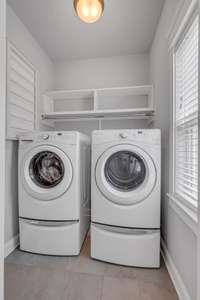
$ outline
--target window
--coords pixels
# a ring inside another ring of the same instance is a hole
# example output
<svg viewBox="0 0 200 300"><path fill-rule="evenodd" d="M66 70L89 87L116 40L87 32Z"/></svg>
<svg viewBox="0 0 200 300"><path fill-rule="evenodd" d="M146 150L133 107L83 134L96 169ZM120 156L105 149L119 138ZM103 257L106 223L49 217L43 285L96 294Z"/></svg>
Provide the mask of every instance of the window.
<svg viewBox="0 0 200 300"><path fill-rule="evenodd" d="M182 36L179 40L175 47L174 56L174 125L174 192L175 196L191 208L197 208L198 200L198 25L199 19L196 15L192 20Z"/></svg>

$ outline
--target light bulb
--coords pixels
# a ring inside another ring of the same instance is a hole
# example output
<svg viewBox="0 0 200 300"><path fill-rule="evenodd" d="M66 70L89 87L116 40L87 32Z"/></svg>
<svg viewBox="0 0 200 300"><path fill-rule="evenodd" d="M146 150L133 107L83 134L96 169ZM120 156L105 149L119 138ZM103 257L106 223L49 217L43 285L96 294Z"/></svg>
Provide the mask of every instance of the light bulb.
<svg viewBox="0 0 200 300"><path fill-rule="evenodd" d="M81 20L87 23L93 23L97 21L102 16L104 8L104 1L102 0L74 0L74 7L76 11L77 14Z"/></svg>
<svg viewBox="0 0 200 300"><path fill-rule="evenodd" d="M94 6L92 6L91 9L91 16L94 17L94 18L98 16L98 9Z"/></svg>
<svg viewBox="0 0 200 300"><path fill-rule="evenodd" d="M89 17L90 13L90 12L87 6L83 6L81 9L82 15L86 17Z"/></svg>

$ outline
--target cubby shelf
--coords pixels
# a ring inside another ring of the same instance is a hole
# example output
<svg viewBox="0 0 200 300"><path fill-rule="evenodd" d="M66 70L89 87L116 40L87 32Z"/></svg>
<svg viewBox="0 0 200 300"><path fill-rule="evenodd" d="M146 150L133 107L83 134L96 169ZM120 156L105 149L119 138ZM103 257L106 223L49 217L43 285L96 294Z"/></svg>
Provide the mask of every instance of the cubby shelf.
<svg viewBox="0 0 200 300"><path fill-rule="evenodd" d="M43 104L44 108L41 116L42 120L51 121L62 121L104 119L152 119L155 113L153 97L153 87L149 85L147 86L135 86L131 87L109 88L104 89L82 90L51 91L49 91L44 95Z"/></svg>

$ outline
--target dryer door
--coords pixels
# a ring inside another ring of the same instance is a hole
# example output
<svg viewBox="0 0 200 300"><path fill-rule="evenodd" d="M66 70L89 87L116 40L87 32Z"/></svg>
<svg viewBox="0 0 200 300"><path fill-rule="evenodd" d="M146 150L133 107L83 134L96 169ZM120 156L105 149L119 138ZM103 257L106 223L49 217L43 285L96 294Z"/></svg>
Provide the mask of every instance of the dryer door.
<svg viewBox="0 0 200 300"><path fill-rule="evenodd" d="M109 200L117 204L124 205L129 205L137 203L145 200L152 191L155 185L157 175L155 166L150 156L142 149L137 146L126 144L122 144L111 147L103 153L97 162L96 167L96 182L99 189L102 194Z"/></svg>
<svg viewBox="0 0 200 300"><path fill-rule="evenodd" d="M72 171L72 165L70 160L66 154L63 151L56 147L48 145L43 145L34 148L25 155L21 164L21 176L24 187L30 195L39 200L51 200L55 199L63 194L69 188L72 181L73 172Z"/></svg>

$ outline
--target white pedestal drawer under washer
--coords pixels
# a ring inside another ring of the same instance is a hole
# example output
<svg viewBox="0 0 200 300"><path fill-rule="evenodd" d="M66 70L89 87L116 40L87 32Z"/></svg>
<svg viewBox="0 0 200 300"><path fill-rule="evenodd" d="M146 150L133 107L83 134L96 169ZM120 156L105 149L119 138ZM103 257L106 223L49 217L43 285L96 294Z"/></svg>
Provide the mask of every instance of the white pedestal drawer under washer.
<svg viewBox="0 0 200 300"><path fill-rule="evenodd" d="M161 143L160 130L153 130L105 130L93 132L92 141L92 188L91 201L92 212L91 216L92 220L91 233L91 254L93 258L108 260L109 262L148 267L159 267L159 251L158 247L160 239L160 187L161 165ZM116 243L118 249L122 249L117 253L113 248L113 255L107 250L111 240ZM138 248L134 246L139 243L145 246L146 250L142 251L143 259L140 255ZM147 247L152 252L148 254L149 260L144 258ZM102 251L97 245L101 244L104 240L104 245ZM123 256L131 258L124 261ZM129 249L130 244L135 249ZM124 240L122 246L120 240ZM143 266L139 263L143 261Z"/></svg>

